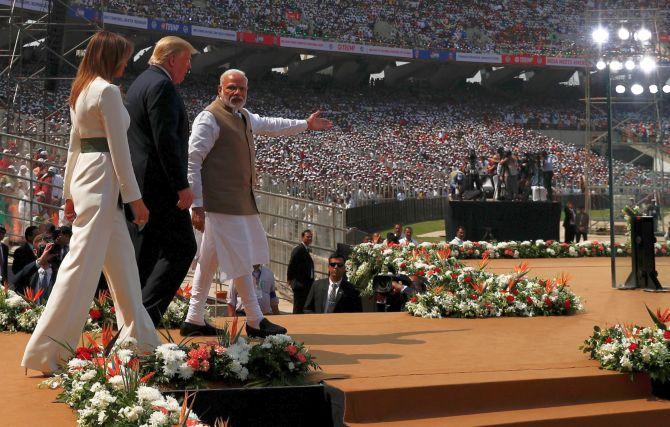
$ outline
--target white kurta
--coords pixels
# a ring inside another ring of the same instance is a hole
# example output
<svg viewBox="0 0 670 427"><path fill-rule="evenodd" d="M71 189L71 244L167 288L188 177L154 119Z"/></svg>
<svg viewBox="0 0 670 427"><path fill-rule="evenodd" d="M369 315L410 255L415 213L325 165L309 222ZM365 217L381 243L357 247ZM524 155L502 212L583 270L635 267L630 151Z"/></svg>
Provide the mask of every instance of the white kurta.
<svg viewBox="0 0 670 427"><path fill-rule="evenodd" d="M266 235L261 223L259 215L231 215L207 212L206 217L205 229L199 255L201 256L206 249L215 249L222 280L234 279L251 273L253 264L269 264L269 251ZM188 179L194 195L193 207L202 207L203 203L201 171L203 162L219 136L220 129L213 114L204 110L196 118L193 124L189 144ZM294 135L307 129L307 122L303 120L295 120L279 118L266 118L249 112L250 123L253 134L271 136L287 136Z"/></svg>
<svg viewBox="0 0 670 427"><path fill-rule="evenodd" d="M206 212L205 226L195 272L187 322L203 324L205 305L210 286L218 265L221 275L221 280L239 279L250 275L255 264L270 264L269 249L266 234L262 226L259 215L231 215L219 213ZM220 129L213 114L204 110L195 119L189 141L188 180L194 195L193 207L203 207L203 198L201 172L203 162L219 137ZM253 134L272 136L290 136L306 130L308 126L306 120L293 120L278 118L266 118L249 113L250 124ZM244 303L249 307L248 320L262 316L250 279L251 289L237 290L243 297L249 300Z"/></svg>

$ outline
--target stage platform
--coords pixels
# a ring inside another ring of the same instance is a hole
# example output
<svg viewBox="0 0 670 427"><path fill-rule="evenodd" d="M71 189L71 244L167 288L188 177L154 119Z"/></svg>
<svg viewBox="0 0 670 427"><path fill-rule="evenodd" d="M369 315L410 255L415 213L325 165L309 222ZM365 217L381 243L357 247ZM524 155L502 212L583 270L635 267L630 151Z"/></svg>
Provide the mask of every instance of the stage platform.
<svg viewBox="0 0 670 427"><path fill-rule="evenodd" d="M552 277L565 270L573 276L572 288L584 298L585 313L567 317L478 319L420 319L401 313L376 313L287 316L272 317L274 321L286 326L293 337L306 343L318 358L323 370L314 376L343 391L345 400L345 422L351 426L367 425L420 426L517 424L542 425L664 425L670 414L670 401L659 401L651 396L649 380L641 377L632 382L628 376L599 370L578 348L595 326L619 322L651 324L644 307L670 307L670 295L611 290L609 283L609 259L529 260L532 276ZM52 427L74 425L74 416L64 404L51 403L57 392L36 389L39 378L25 377L18 365L28 336L24 334L0 334L0 359L3 363L0 414L4 425L21 426L42 425L47 418ZM670 259L657 259L662 284L670 284ZM493 260L490 265L493 272L509 271L518 260Z"/></svg>

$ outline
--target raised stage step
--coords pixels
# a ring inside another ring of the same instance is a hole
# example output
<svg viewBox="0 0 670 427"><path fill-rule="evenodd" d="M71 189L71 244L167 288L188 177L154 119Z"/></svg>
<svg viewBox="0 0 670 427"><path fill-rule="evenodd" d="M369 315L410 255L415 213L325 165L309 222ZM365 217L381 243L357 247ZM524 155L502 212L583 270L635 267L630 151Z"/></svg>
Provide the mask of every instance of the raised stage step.
<svg viewBox="0 0 670 427"><path fill-rule="evenodd" d="M536 426L567 426L610 427L617 426L628 427L632 425L645 426L657 426L666 425L670 415L670 402L647 399L634 399L630 400L602 402L574 405L549 407L521 410L491 412L454 416L438 417L375 423L346 423L351 427L373 427L382 424L386 427L481 426L531 425Z"/></svg>
<svg viewBox="0 0 670 427"><path fill-rule="evenodd" d="M649 378L640 375L632 381L628 375L599 370L591 367L582 368L443 374L425 376L409 376L402 381L399 377L387 378L359 378L333 381L329 384L344 390L346 397L346 422L352 425L384 422L413 423L435 420L447 421L451 419L460 420L467 424L471 420L479 420L484 424L506 423L509 416L519 417L513 422L531 422L567 418L571 420L587 416L600 417L620 407L624 413L641 419L659 410L670 415L670 402L646 402L651 399Z"/></svg>

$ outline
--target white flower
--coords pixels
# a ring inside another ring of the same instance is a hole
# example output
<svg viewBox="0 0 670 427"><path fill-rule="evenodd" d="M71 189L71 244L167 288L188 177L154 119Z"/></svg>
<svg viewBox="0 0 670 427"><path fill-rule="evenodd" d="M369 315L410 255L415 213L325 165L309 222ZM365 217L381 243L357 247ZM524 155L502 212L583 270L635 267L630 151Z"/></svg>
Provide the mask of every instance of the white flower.
<svg viewBox="0 0 670 427"><path fill-rule="evenodd" d="M95 392L94 396L90 399L89 404L91 407L103 409L107 408L110 404L116 402L116 397L112 396L110 392L105 389L102 389Z"/></svg>
<svg viewBox="0 0 670 427"><path fill-rule="evenodd" d="M133 355L133 354L132 350L128 349L122 349L117 352L117 355L123 364L127 364L131 359Z"/></svg>
<svg viewBox="0 0 670 427"><path fill-rule="evenodd" d="M122 417L123 417L130 421L134 421L138 420L139 416L144 412L144 408L142 406L136 405L132 407L125 407L123 408L119 411Z"/></svg>
<svg viewBox="0 0 670 427"><path fill-rule="evenodd" d="M295 366L293 362L289 362L288 365L289 370L292 370L290 371L294 370Z"/></svg>
<svg viewBox="0 0 670 427"><path fill-rule="evenodd" d="M157 412L153 412L149 418L148 422L148 426L153 427L159 427L164 425L168 423L169 419L167 415L160 411L155 411Z"/></svg>
<svg viewBox="0 0 670 427"><path fill-rule="evenodd" d="M23 308L28 307L28 303L20 296L18 294L14 294L5 300L6 305L11 308Z"/></svg>
<svg viewBox="0 0 670 427"><path fill-rule="evenodd" d="M107 417L107 415L105 411L104 410L100 412L99 412L97 420L99 424L103 424Z"/></svg>
<svg viewBox="0 0 670 427"><path fill-rule="evenodd" d="M120 390L124 388L124 382L123 377L119 375L114 375L116 376L110 377L108 381L113 388L117 390Z"/></svg>
<svg viewBox="0 0 670 427"><path fill-rule="evenodd" d="M87 370L79 377L80 381L85 382L89 381L95 377L97 372L94 370Z"/></svg>
<svg viewBox="0 0 670 427"><path fill-rule="evenodd" d="M146 402L150 403L159 400L163 399L161 392L157 389L152 387L146 386L140 386L137 390L137 397L139 402L142 403Z"/></svg>

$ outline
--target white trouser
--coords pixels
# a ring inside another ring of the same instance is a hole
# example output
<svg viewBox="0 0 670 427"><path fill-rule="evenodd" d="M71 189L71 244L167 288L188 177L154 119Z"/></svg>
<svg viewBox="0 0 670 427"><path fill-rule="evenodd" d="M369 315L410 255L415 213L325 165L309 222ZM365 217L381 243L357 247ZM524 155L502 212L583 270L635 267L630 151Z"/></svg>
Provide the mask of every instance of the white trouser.
<svg viewBox="0 0 670 427"><path fill-rule="evenodd" d="M22 366L39 371L52 372L58 368L58 364L70 354L56 340L73 348L77 347L100 277L101 270L104 272L116 310L117 323L121 331L119 343L132 336L143 350L150 350L159 344L157 333L142 301L138 269L124 214L117 204L119 189L110 158L100 157L109 155L98 153L81 153L77 163L72 188L73 203L78 217L74 220L70 249L61 264L51 295L25 350Z"/></svg>
<svg viewBox="0 0 670 427"><path fill-rule="evenodd" d="M186 322L204 326L204 317L207 299L214 275L219 264L216 242L216 233L208 232L213 224L207 221L201 244L191 292L191 297ZM246 320L251 327L257 328L263 317L255 292L252 278L250 274L233 278L233 282L245 308Z"/></svg>

